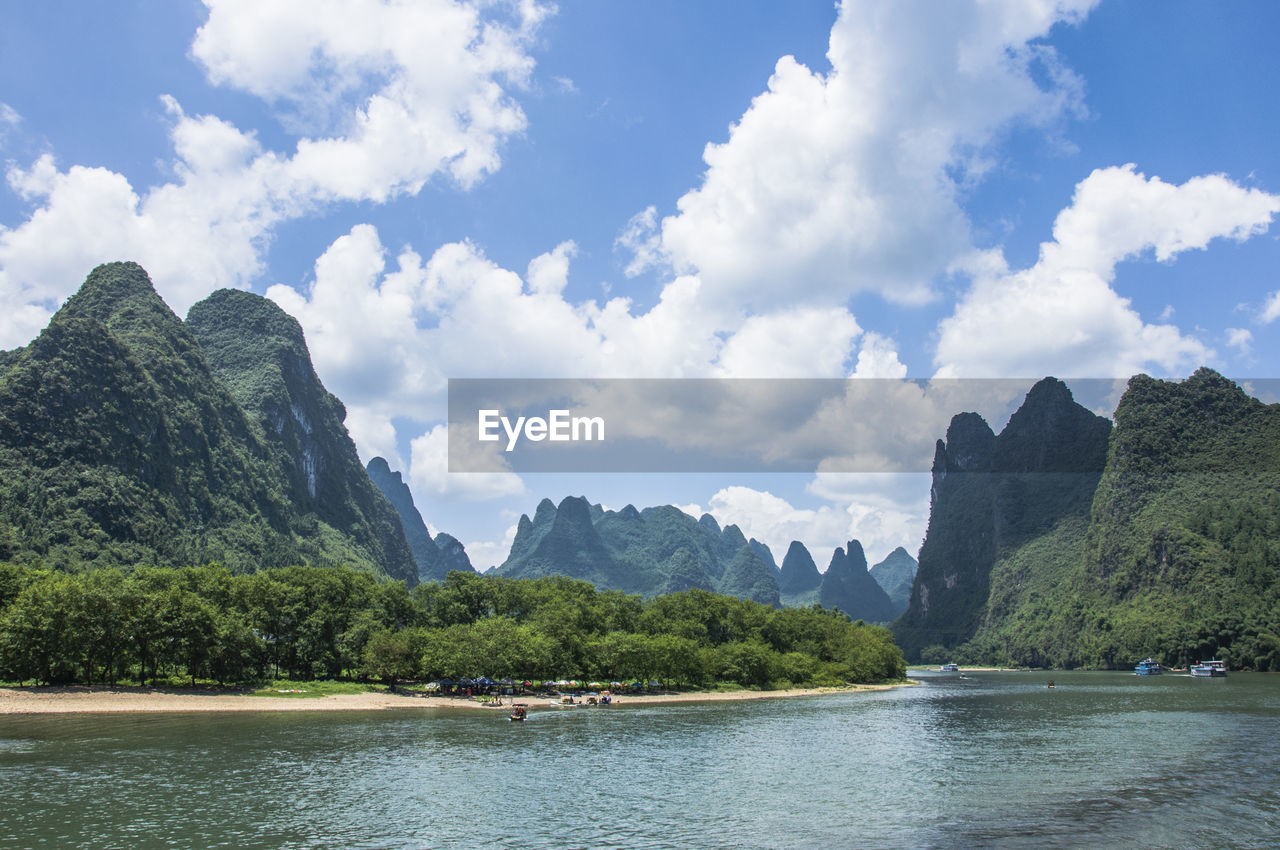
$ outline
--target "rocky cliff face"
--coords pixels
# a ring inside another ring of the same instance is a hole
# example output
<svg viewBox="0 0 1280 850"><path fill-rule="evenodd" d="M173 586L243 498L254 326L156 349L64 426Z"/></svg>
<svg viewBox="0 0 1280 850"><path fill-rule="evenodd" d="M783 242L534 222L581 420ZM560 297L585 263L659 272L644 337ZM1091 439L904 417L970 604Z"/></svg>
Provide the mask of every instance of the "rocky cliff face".
<svg viewBox="0 0 1280 850"><path fill-rule="evenodd" d="M930 520L908 609L894 624L895 635L908 658L916 658L926 646L951 648L973 637L987 612L991 573L997 559L1041 536L1055 532L1066 519L1086 517L1106 456L1111 423L1076 404L1064 383L1048 377L1033 387L998 437L976 413L962 413L953 418L944 441L939 442L934 457Z"/></svg>
<svg viewBox="0 0 1280 850"><path fill-rule="evenodd" d="M440 532L434 540L439 553L439 571L446 575L453 571L471 572L475 571L463 544L453 536L445 532Z"/></svg>
<svg viewBox="0 0 1280 850"><path fill-rule="evenodd" d="M214 374L230 388L239 405L259 422L264 440L289 484L286 496L304 514L314 514L317 521L350 537L376 561L384 564L388 575L416 584L418 569L395 510L370 479L345 428L345 406L324 388L313 368L300 324L267 298L236 290L219 290L192 307L186 320Z"/></svg>
<svg viewBox="0 0 1280 850"><path fill-rule="evenodd" d="M374 457L365 467L372 482L384 495L395 509L417 567L417 574L419 582L441 581L448 575L441 563L441 554L413 500L411 492L398 471L392 471L384 458Z"/></svg>

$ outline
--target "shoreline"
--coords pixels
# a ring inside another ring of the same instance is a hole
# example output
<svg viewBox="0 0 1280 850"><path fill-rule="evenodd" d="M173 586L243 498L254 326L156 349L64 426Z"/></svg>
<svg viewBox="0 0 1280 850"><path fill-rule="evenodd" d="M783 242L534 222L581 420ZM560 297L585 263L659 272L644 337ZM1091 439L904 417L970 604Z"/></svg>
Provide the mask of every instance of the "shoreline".
<svg viewBox="0 0 1280 850"><path fill-rule="evenodd" d="M194 691L160 690L138 687L43 686L27 688L0 688L0 715L24 714L211 712L246 712L361 711L395 709L449 709L467 711L479 710L499 714L509 710L512 702L526 702L531 709L552 709L549 696L505 697L502 706L485 705L472 698L454 697L420 697L372 691L358 694L343 694L314 697L275 697L213 691ZM879 691L918 684L909 680L902 683L790 689L774 691L675 692L615 696L614 706L726 702Z"/></svg>

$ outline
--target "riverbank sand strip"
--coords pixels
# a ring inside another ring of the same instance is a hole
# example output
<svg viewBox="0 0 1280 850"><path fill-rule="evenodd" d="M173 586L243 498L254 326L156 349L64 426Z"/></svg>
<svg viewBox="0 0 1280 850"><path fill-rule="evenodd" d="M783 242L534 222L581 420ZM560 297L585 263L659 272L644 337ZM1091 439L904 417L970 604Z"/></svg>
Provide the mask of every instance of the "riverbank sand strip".
<svg viewBox="0 0 1280 850"><path fill-rule="evenodd" d="M138 713L161 712L326 711L374 710L408 708L479 710L497 712L501 708L482 704L476 700L458 697L420 697L378 692L307 697L276 697L206 691L202 692L163 691L135 688L50 687L46 688L0 688L0 714L42 714L108 712ZM697 703L767 699L882 690L898 685L855 685L841 688L822 688L767 691L681 692L615 696L615 705L644 704ZM547 706L549 697L504 697L502 708L509 708L513 701L524 702L535 708Z"/></svg>

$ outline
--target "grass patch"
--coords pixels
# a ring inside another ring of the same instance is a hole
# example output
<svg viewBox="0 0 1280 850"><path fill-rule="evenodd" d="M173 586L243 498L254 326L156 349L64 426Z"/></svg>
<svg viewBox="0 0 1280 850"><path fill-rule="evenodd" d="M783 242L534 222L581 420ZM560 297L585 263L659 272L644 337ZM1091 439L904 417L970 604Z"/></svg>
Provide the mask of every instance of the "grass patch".
<svg viewBox="0 0 1280 850"><path fill-rule="evenodd" d="M385 686L368 683L336 681L302 681L283 679L277 679L269 682L253 690L250 695L278 698L316 698L344 694L359 694L369 692L386 692Z"/></svg>

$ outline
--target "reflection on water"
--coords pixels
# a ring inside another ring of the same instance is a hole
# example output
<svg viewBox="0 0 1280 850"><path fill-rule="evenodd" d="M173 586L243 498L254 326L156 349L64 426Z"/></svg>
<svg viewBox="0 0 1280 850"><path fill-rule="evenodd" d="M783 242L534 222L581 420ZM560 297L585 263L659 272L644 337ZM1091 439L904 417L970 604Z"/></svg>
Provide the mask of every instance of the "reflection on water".
<svg viewBox="0 0 1280 850"><path fill-rule="evenodd" d="M1280 676L1235 674L1219 682L1172 676L1142 678L1116 673L1054 673L1057 688L1047 689L1041 673L920 675L923 685L886 692L742 703L535 711L524 724L508 723L502 713L404 710L353 714L93 715L0 718L0 847L434 847L445 846L667 847L676 846L979 847L1064 846L1271 847L1280 845Z"/></svg>

